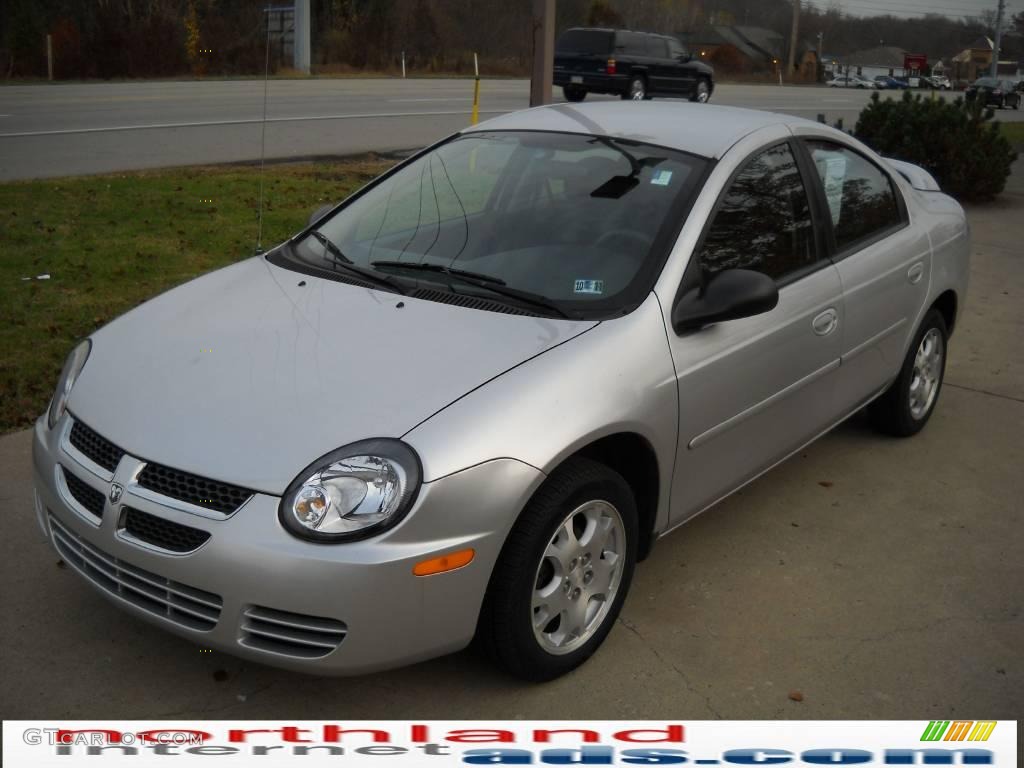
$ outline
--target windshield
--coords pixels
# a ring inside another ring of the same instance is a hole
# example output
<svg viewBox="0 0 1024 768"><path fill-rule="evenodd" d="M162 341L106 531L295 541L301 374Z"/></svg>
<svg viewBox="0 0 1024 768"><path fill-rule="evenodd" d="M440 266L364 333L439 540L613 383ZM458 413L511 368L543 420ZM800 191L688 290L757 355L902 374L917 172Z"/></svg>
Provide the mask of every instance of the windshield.
<svg viewBox="0 0 1024 768"><path fill-rule="evenodd" d="M981 78L975 81L974 85L980 87L997 87L1000 83L994 78L987 77Z"/></svg>
<svg viewBox="0 0 1024 768"><path fill-rule="evenodd" d="M660 147L594 136L533 132L490 132L461 136L418 158L352 200L332 216L317 223L316 232L295 242L294 256L313 267L332 268L341 260L400 281L428 282L497 301L516 303L515 291L558 305L558 312L621 309L640 302L650 290L668 247L656 247L661 232L678 229L686 212L678 209L690 200L707 160ZM472 273L475 284L468 283L465 273Z"/></svg>

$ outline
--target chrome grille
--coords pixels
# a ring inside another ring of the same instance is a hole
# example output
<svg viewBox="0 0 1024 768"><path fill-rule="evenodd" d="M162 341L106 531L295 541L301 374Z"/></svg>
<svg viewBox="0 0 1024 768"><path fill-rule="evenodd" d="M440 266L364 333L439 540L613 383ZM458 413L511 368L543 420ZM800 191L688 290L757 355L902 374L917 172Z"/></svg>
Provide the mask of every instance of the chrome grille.
<svg viewBox="0 0 1024 768"><path fill-rule="evenodd" d="M347 626L338 620L296 614L258 606L251 606L245 610L241 630L242 634L241 645L263 651L302 658L317 658L327 655L339 646L347 634Z"/></svg>
<svg viewBox="0 0 1024 768"><path fill-rule="evenodd" d="M159 548L178 553L185 553L195 551L210 538L210 533L184 525L126 506L122 520L122 529L134 538Z"/></svg>
<svg viewBox="0 0 1024 768"><path fill-rule="evenodd" d="M80 421L75 419L68 438L70 443L83 454L100 466L112 472L116 470L117 466L125 452Z"/></svg>
<svg viewBox="0 0 1024 768"><path fill-rule="evenodd" d="M50 513L49 520L53 540L57 550L65 562L98 588L152 614L193 630L208 631L214 628L219 618L222 606L221 597L156 575L106 554L66 528Z"/></svg>
<svg viewBox="0 0 1024 768"><path fill-rule="evenodd" d="M72 497L84 508L98 519L102 519L105 497L103 493L93 488L61 465L60 469Z"/></svg>
<svg viewBox="0 0 1024 768"><path fill-rule="evenodd" d="M211 509L226 515L233 513L252 496L253 492L239 487L201 477L154 463L147 463L138 477L138 485L160 494L198 506Z"/></svg>

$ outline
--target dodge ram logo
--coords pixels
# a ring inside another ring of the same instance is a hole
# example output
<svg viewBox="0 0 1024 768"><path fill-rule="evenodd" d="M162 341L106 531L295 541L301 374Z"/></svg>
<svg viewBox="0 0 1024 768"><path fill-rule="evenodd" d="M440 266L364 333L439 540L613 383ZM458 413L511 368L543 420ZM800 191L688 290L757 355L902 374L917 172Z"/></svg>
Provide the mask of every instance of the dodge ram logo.
<svg viewBox="0 0 1024 768"><path fill-rule="evenodd" d="M110 488L109 499L111 503L117 503L120 499L123 493L123 486L117 483L112 483Z"/></svg>

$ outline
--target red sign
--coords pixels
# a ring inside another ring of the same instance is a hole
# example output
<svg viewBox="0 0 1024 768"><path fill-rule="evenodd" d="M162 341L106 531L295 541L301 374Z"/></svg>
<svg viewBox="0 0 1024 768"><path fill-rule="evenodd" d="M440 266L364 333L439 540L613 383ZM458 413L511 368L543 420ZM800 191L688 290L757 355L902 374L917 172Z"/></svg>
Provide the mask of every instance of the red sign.
<svg viewBox="0 0 1024 768"><path fill-rule="evenodd" d="M924 71L927 67L927 54L917 54L905 53L904 58L904 69L908 74L912 73L916 74Z"/></svg>

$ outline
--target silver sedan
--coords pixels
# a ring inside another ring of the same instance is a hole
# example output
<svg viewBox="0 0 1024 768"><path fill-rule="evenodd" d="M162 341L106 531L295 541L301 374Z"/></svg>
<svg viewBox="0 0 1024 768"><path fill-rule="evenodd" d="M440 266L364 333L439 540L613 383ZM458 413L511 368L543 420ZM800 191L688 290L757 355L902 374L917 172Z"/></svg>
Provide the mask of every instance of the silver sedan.
<svg viewBox="0 0 1024 768"><path fill-rule="evenodd" d="M34 471L38 525L68 565L116 605L196 642L262 662L315 673L352 674L405 664L459 650L475 639L501 666L527 679L550 680L585 661L612 631L636 566L657 540L763 473L865 406L881 431L907 437L924 427L939 400L948 343L966 295L969 245L964 213L921 168L883 159L843 132L790 116L708 105L639 102L551 106L503 116L461 132L401 163L265 255L245 260L162 294L92 334L71 352L49 409L35 424Z"/></svg>

